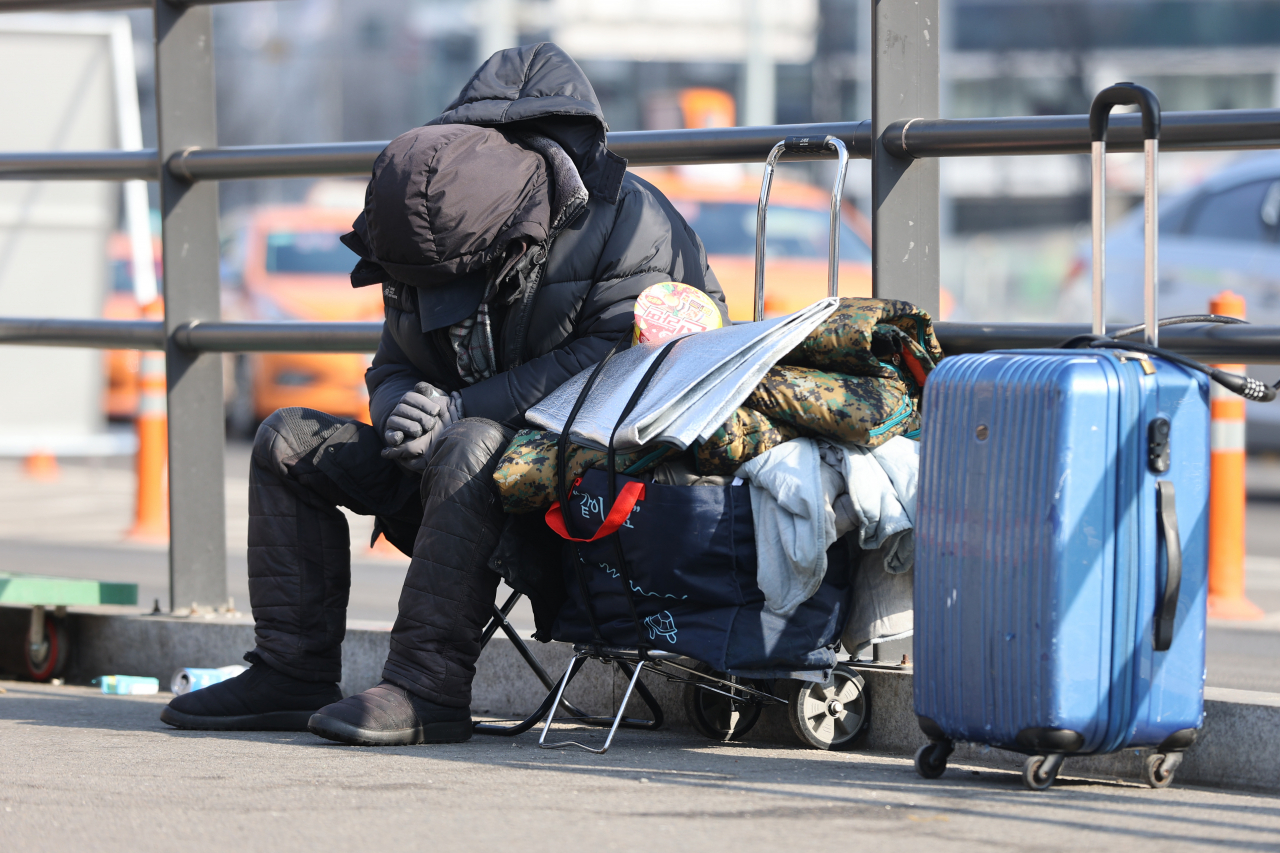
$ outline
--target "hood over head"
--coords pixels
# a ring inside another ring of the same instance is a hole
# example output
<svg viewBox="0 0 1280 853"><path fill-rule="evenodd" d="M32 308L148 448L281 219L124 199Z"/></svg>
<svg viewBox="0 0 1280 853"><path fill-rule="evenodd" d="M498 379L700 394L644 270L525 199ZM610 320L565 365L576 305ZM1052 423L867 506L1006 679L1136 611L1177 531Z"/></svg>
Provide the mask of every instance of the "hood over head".
<svg viewBox="0 0 1280 853"><path fill-rule="evenodd" d="M606 134L608 127L593 89L583 70L559 46L548 42L497 51L481 66L447 109L427 126L465 124L496 128L508 133L525 133L548 137L560 145L572 160L590 194L616 204L627 160L606 149Z"/></svg>
<svg viewBox="0 0 1280 853"><path fill-rule="evenodd" d="M542 155L492 129L456 125L415 128L392 141L376 160L366 194L364 209L342 241L362 258L351 274L353 286L393 280L426 289L491 266L517 239L543 243L550 233L552 210L547 161Z"/></svg>
<svg viewBox="0 0 1280 853"><path fill-rule="evenodd" d="M375 161L362 212L342 241L362 258L350 275L354 287L396 280L417 288L423 316L438 315L432 324L473 313L487 288L486 270L518 257L514 243L546 243L584 208L589 194L616 203L627 162L605 148L606 125L592 87L579 67L558 47L547 43L497 52L480 68L442 116L393 140Z"/></svg>

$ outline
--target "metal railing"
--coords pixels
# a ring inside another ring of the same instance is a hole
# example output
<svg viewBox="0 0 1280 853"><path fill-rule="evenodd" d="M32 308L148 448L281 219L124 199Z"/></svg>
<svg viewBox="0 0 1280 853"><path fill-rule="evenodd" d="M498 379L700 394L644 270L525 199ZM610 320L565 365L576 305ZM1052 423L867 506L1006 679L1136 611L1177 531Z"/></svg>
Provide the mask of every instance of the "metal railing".
<svg viewBox="0 0 1280 853"><path fill-rule="evenodd" d="M127 321L0 318L0 344L113 348L164 349L167 355L170 463L170 606L217 605L226 601L221 352L372 352L378 345L381 323L224 322L219 319L217 200L212 183L217 180L367 174L385 142L218 147L213 116L212 33L208 4L228 0L0 0L0 12L49 8L97 10L147 6L154 8L159 149L132 151L0 153L0 180L159 180L166 289L164 321ZM937 41L900 34L937 31L939 0L872 5L872 119L861 122L611 133L608 146L635 165L762 162L779 139L789 135L831 135L842 139L852 156L872 161L873 292L876 296L907 299L936 314L939 295L938 243L939 197L937 158L953 156L1031 155L1089 152L1088 119L1085 115L949 120L939 118ZM1160 147L1168 151L1280 147L1280 109L1165 113ZM1203 360L1238 363L1280 363L1280 326L1186 326L1162 331L1162 345ZM948 353L1051 346L1089 328L1086 324L995 324L938 322L938 336ZM1141 151L1138 116L1116 115L1108 139L1111 151Z"/></svg>
<svg viewBox="0 0 1280 853"><path fill-rule="evenodd" d="M1089 153L1088 115L998 118L913 120L892 123L884 133L884 147L894 157L912 159L941 157ZM635 166L762 162L778 139L791 135L833 135L845 142L852 158L873 159L871 121L703 129L618 132L608 134L608 147ZM183 182L241 179L366 175L388 141L185 149L170 158L166 169ZM1188 151L1280 147L1280 109L1167 112L1162 115L1161 149ZM85 180L157 180L161 165L156 148L134 151L0 152L0 179ZM1108 147L1111 152L1143 150L1137 115L1115 115L1110 124ZM832 159L833 154L788 155L785 160Z"/></svg>
<svg viewBox="0 0 1280 853"><path fill-rule="evenodd" d="M173 341L186 351L205 353L286 352L304 353L371 353L376 351L382 330L382 322L221 322L185 323L174 330ZM0 344L117 349L163 349L166 338L161 321L139 321L0 318ZM1208 363L1280 364L1280 326L1191 324L1161 329L1160 346ZM935 322L935 332L947 354L975 353L999 349L1047 348L1091 330L1090 324L941 322Z"/></svg>

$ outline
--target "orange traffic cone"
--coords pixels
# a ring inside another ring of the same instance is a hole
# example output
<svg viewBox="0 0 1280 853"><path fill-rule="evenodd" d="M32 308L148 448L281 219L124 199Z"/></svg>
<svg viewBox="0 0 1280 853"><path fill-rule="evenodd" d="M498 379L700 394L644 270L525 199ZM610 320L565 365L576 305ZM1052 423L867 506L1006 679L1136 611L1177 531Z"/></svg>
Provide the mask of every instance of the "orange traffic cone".
<svg viewBox="0 0 1280 853"><path fill-rule="evenodd" d="M1208 616L1215 618L1241 620L1261 619L1264 612L1246 598L1245 591L1245 513L1246 507L1245 456L1245 400L1213 382L1211 388L1211 458L1208 543L1209 549ZM1210 313L1241 318L1245 316L1245 299L1228 290L1217 295L1209 304ZM1233 373L1244 374L1246 365L1220 364L1218 368Z"/></svg>
<svg viewBox="0 0 1280 853"><path fill-rule="evenodd" d="M167 426L165 357L163 352L149 351L142 354L139 383L140 387L138 411L135 423L138 441L136 460L137 487L134 525L127 535L128 540L161 543L169 541L169 525L167 499ZM144 317L163 318L163 308L158 300L144 308Z"/></svg>
<svg viewBox="0 0 1280 853"><path fill-rule="evenodd" d="M23 468L25 476L29 479L47 482L56 481L60 475L60 470L55 455L46 450L36 449L24 459L24 464Z"/></svg>

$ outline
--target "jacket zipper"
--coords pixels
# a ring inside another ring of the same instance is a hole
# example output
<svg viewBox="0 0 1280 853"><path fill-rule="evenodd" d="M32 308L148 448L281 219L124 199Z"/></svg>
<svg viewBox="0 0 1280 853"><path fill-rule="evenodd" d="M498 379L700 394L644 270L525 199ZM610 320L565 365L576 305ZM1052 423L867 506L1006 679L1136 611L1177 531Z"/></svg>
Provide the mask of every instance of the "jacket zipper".
<svg viewBox="0 0 1280 853"><path fill-rule="evenodd" d="M506 354L503 371L514 369L522 363L524 347L527 336L528 327L537 293L539 289L546 261L549 255L549 245L540 244L530 251L538 254L531 258L529 266L527 290L520 303L519 312L512 345Z"/></svg>
<svg viewBox="0 0 1280 853"><path fill-rule="evenodd" d="M520 366L523 362L523 355L529 323L536 297L550 252L550 248L555 239L577 220L587 208L587 203L582 203L578 209L567 214L561 227L549 236L546 243L537 245L530 251L541 253L530 261L528 291L522 299L511 348L505 350L502 368L504 372Z"/></svg>
<svg viewBox="0 0 1280 853"><path fill-rule="evenodd" d="M904 398L897 409L888 419L878 426L869 430L868 437L876 437L886 432L910 416L911 410L911 404L909 398Z"/></svg>

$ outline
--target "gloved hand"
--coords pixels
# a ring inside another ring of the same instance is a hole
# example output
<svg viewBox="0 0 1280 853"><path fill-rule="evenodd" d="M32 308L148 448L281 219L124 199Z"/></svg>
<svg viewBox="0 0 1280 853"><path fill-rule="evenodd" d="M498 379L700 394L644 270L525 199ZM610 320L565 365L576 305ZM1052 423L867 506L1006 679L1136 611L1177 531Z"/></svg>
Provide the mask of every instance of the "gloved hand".
<svg viewBox="0 0 1280 853"><path fill-rule="evenodd" d="M393 460L408 470L421 473L425 469L432 444L449 425L463 417L461 396L457 394L445 395L429 383L421 382L403 396L385 422L384 439L387 446L380 452L383 458Z"/></svg>

